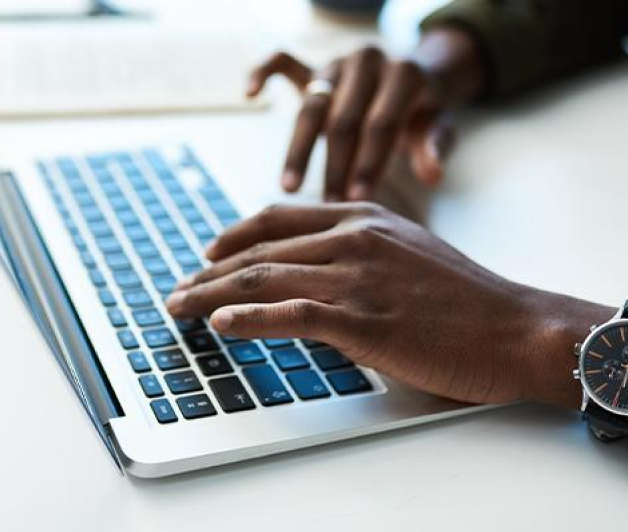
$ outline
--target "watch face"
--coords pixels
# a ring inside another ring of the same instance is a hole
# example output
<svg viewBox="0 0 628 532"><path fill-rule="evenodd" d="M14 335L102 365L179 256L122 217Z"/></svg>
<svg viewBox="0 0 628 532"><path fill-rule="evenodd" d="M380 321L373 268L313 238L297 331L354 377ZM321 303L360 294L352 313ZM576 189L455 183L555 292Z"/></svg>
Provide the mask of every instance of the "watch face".
<svg viewBox="0 0 628 532"><path fill-rule="evenodd" d="M581 362L581 369L582 379L589 392L596 401L617 412L628 414L628 322L605 327L595 334L585 344Z"/></svg>

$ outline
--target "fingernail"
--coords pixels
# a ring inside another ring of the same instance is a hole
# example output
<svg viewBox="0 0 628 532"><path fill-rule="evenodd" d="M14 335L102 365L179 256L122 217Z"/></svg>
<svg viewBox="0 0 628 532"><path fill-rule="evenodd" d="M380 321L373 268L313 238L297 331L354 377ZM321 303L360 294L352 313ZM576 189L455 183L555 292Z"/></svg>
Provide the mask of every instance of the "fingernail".
<svg viewBox="0 0 628 532"><path fill-rule="evenodd" d="M215 241L208 245L206 249L205 255L208 259L213 260L216 254L217 244L216 246L216 241Z"/></svg>
<svg viewBox="0 0 628 532"><path fill-rule="evenodd" d="M283 174L281 179L282 187L287 191L292 191L296 190L299 184L299 175L294 171L290 170L286 170Z"/></svg>
<svg viewBox="0 0 628 532"><path fill-rule="evenodd" d="M213 327L220 332L227 332L232 323L234 318L233 312L226 309L217 309L212 315L210 320Z"/></svg>
<svg viewBox="0 0 628 532"><path fill-rule="evenodd" d="M370 187L365 183L356 183L350 188L349 193L349 197L351 200L358 201L368 199L370 195Z"/></svg>
<svg viewBox="0 0 628 532"><path fill-rule="evenodd" d="M166 301L166 305L168 309L168 311L174 314L179 312L182 308L183 302L186 296L186 291L178 291L173 293L168 297Z"/></svg>

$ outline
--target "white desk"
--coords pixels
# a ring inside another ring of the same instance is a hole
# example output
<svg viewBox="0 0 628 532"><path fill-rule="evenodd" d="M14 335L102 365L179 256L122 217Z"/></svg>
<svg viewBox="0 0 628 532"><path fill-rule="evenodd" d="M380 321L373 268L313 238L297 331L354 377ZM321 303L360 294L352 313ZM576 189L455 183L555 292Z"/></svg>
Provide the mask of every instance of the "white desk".
<svg viewBox="0 0 628 532"><path fill-rule="evenodd" d="M2 530L117 531L127 530L192 531L365 530L598 530L619 522L628 492L628 442L607 447L591 440L575 414L534 406L518 406L471 417L158 481L140 481L120 476L6 278L0 275L0 329L2 333L2 426L0 442L0 526ZM627 296L628 243L624 226L628 185L626 143L628 68L624 67L520 105L468 117L464 122L461 145L450 162L448 183L434 198L431 222L435 230L478 260L500 272L520 280L614 304ZM152 118L149 127L140 119L0 124L0 154L54 144L66 150L91 145L205 138L221 147L223 165L233 172L249 172L262 193L267 193L280 167L295 100L282 98L269 114Z"/></svg>

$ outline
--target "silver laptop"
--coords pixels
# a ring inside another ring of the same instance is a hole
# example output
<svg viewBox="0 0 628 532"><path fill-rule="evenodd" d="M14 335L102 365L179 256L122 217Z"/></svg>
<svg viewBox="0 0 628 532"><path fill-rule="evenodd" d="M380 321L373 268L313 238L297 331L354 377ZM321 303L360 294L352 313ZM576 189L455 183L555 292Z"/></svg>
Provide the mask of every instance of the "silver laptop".
<svg viewBox="0 0 628 532"><path fill-rule="evenodd" d="M159 477L341 440L459 415L480 409L415 392L366 368L356 366L334 348L309 339L274 338L250 340L221 336L212 331L205 320L173 321L163 304L178 279L205 266L203 250L223 229L252 213L245 189L231 195L204 154L185 145L57 156L19 162L0 178L0 230L3 262L120 469L140 477Z"/></svg>

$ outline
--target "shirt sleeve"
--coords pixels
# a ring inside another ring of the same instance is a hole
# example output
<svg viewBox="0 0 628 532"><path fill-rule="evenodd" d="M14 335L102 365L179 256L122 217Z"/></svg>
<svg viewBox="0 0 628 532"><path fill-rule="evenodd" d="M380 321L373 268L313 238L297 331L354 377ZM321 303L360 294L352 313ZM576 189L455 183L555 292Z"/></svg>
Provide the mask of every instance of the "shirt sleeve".
<svg viewBox="0 0 628 532"><path fill-rule="evenodd" d="M488 82L485 96L489 98L507 96L522 90L623 56L622 40L628 33L628 0L454 0L431 14L420 24L423 31L442 25L454 25L465 28L476 38L487 69Z"/></svg>

